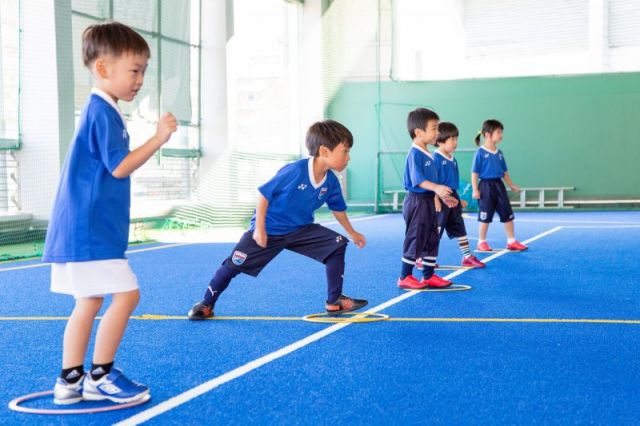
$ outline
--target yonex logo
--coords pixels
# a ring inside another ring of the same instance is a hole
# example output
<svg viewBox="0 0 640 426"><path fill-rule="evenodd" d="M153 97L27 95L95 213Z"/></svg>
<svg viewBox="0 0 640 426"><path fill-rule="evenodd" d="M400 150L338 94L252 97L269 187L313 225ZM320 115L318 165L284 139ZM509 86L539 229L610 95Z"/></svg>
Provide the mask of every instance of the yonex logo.
<svg viewBox="0 0 640 426"><path fill-rule="evenodd" d="M430 166L431 162L432 161L427 160L425 163L425 166Z"/></svg>
<svg viewBox="0 0 640 426"><path fill-rule="evenodd" d="M488 154L484 154L484 158L489 158L489 154L487 153Z"/></svg>
<svg viewBox="0 0 640 426"><path fill-rule="evenodd" d="M338 242L338 243L342 241L343 239L344 238L340 235L339 234L336 238L336 242Z"/></svg>
<svg viewBox="0 0 640 426"><path fill-rule="evenodd" d="M98 388L103 392L112 395L121 392L121 389L115 385L110 383L102 385Z"/></svg>
<svg viewBox="0 0 640 426"><path fill-rule="evenodd" d="M305 190L307 186L306 184L302 183L296 188L300 190Z"/></svg>

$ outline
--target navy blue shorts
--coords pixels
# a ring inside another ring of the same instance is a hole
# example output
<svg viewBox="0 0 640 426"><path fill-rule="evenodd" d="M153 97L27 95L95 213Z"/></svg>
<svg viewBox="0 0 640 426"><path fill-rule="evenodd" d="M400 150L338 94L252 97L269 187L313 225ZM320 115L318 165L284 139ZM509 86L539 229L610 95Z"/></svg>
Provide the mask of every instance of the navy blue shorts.
<svg viewBox="0 0 640 426"><path fill-rule="evenodd" d="M511 222L514 218L514 214L504 184L501 179L482 179L479 184L480 197L479 202L479 206L478 221L485 223L491 223L495 212L497 212L502 223Z"/></svg>
<svg viewBox="0 0 640 426"><path fill-rule="evenodd" d="M418 193L409 192L405 198L403 204L403 216L406 224L405 233L405 238L403 246L403 258L409 261L414 261L419 258L428 257L437 257L440 237L437 224L437 215L435 209L434 198L434 194Z"/></svg>
<svg viewBox="0 0 640 426"><path fill-rule="evenodd" d="M440 235L441 237L446 229L447 234L450 239L462 237L467 235L465 224L462 215L462 207L460 203L460 199L456 191L453 191L451 195L457 199L459 203L456 207L452 208L447 207L445 203L441 202L442 207L440 212L438 214L438 225L440 229Z"/></svg>
<svg viewBox="0 0 640 426"><path fill-rule="evenodd" d="M301 254L323 263L336 249L348 244L348 238L334 231L317 224L310 224L288 234L280 235L268 235L266 248L259 247L253 239L253 231L245 232L233 250L230 256L224 260L223 264L249 275L256 277L267 264L285 249Z"/></svg>

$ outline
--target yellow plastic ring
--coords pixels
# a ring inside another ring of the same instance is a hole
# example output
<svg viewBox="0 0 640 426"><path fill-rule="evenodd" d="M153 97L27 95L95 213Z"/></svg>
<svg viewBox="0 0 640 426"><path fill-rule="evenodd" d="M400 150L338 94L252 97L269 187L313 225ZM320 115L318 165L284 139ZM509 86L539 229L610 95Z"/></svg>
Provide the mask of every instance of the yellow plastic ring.
<svg viewBox="0 0 640 426"><path fill-rule="evenodd" d="M336 316L330 316L325 313L310 314L303 317L304 321L320 323L367 323L387 320L389 316L384 314L365 312L349 312Z"/></svg>
<svg viewBox="0 0 640 426"><path fill-rule="evenodd" d="M465 291L470 290L473 288L471 286L465 285L452 284L451 286L443 288L435 288L413 289L404 289L408 291L425 292L442 292Z"/></svg>

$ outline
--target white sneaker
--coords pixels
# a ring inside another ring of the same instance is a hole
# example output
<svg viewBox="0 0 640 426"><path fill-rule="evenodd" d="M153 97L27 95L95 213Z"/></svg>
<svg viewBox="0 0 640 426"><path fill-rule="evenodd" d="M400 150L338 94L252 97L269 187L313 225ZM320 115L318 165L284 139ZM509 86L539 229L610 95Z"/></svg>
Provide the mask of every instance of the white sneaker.
<svg viewBox="0 0 640 426"><path fill-rule="evenodd" d="M62 378L58 377L54 387L54 403L60 405L65 405L77 403L83 400L83 377L75 383L69 383Z"/></svg>

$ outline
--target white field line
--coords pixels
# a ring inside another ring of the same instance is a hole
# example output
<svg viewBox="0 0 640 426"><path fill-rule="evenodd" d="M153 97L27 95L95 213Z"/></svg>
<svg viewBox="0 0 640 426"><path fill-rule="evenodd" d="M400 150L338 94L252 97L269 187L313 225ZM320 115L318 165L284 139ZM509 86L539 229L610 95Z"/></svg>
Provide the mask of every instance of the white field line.
<svg viewBox="0 0 640 426"><path fill-rule="evenodd" d="M530 219L517 217L515 222L538 223L565 223L588 224L600 224L623 225L640 225L640 222L611 221L589 220L574 220L552 219ZM477 220L477 214L464 213L463 216L464 219Z"/></svg>
<svg viewBox="0 0 640 426"><path fill-rule="evenodd" d="M128 426L140 424L166 412L210 391L223 384L238 378L260 367L306 346L343 328L352 323L339 323L331 326L323 330L250 362L190 389L120 422L114 425L119 426ZM377 306L367 312L378 312L416 295L420 291L409 291ZM532 242L558 231L563 228L559 226L524 241L525 244ZM504 251L491 255L482 261L486 263L511 252ZM460 270L447 275L445 279L451 279L468 271Z"/></svg>
<svg viewBox="0 0 640 426"><path fill-rule="evenodd" d="M124 253L128 254L132 254L150 251L160 250L170 248L192 244L195 243L176 243L174 244L170 244L148 248L138 249L129 250ZM21 266L6 268L0 268L0 273L10 271L16 270L36 268L43 267L51 265L51 263L39 263L35 264Z"/></svg>

